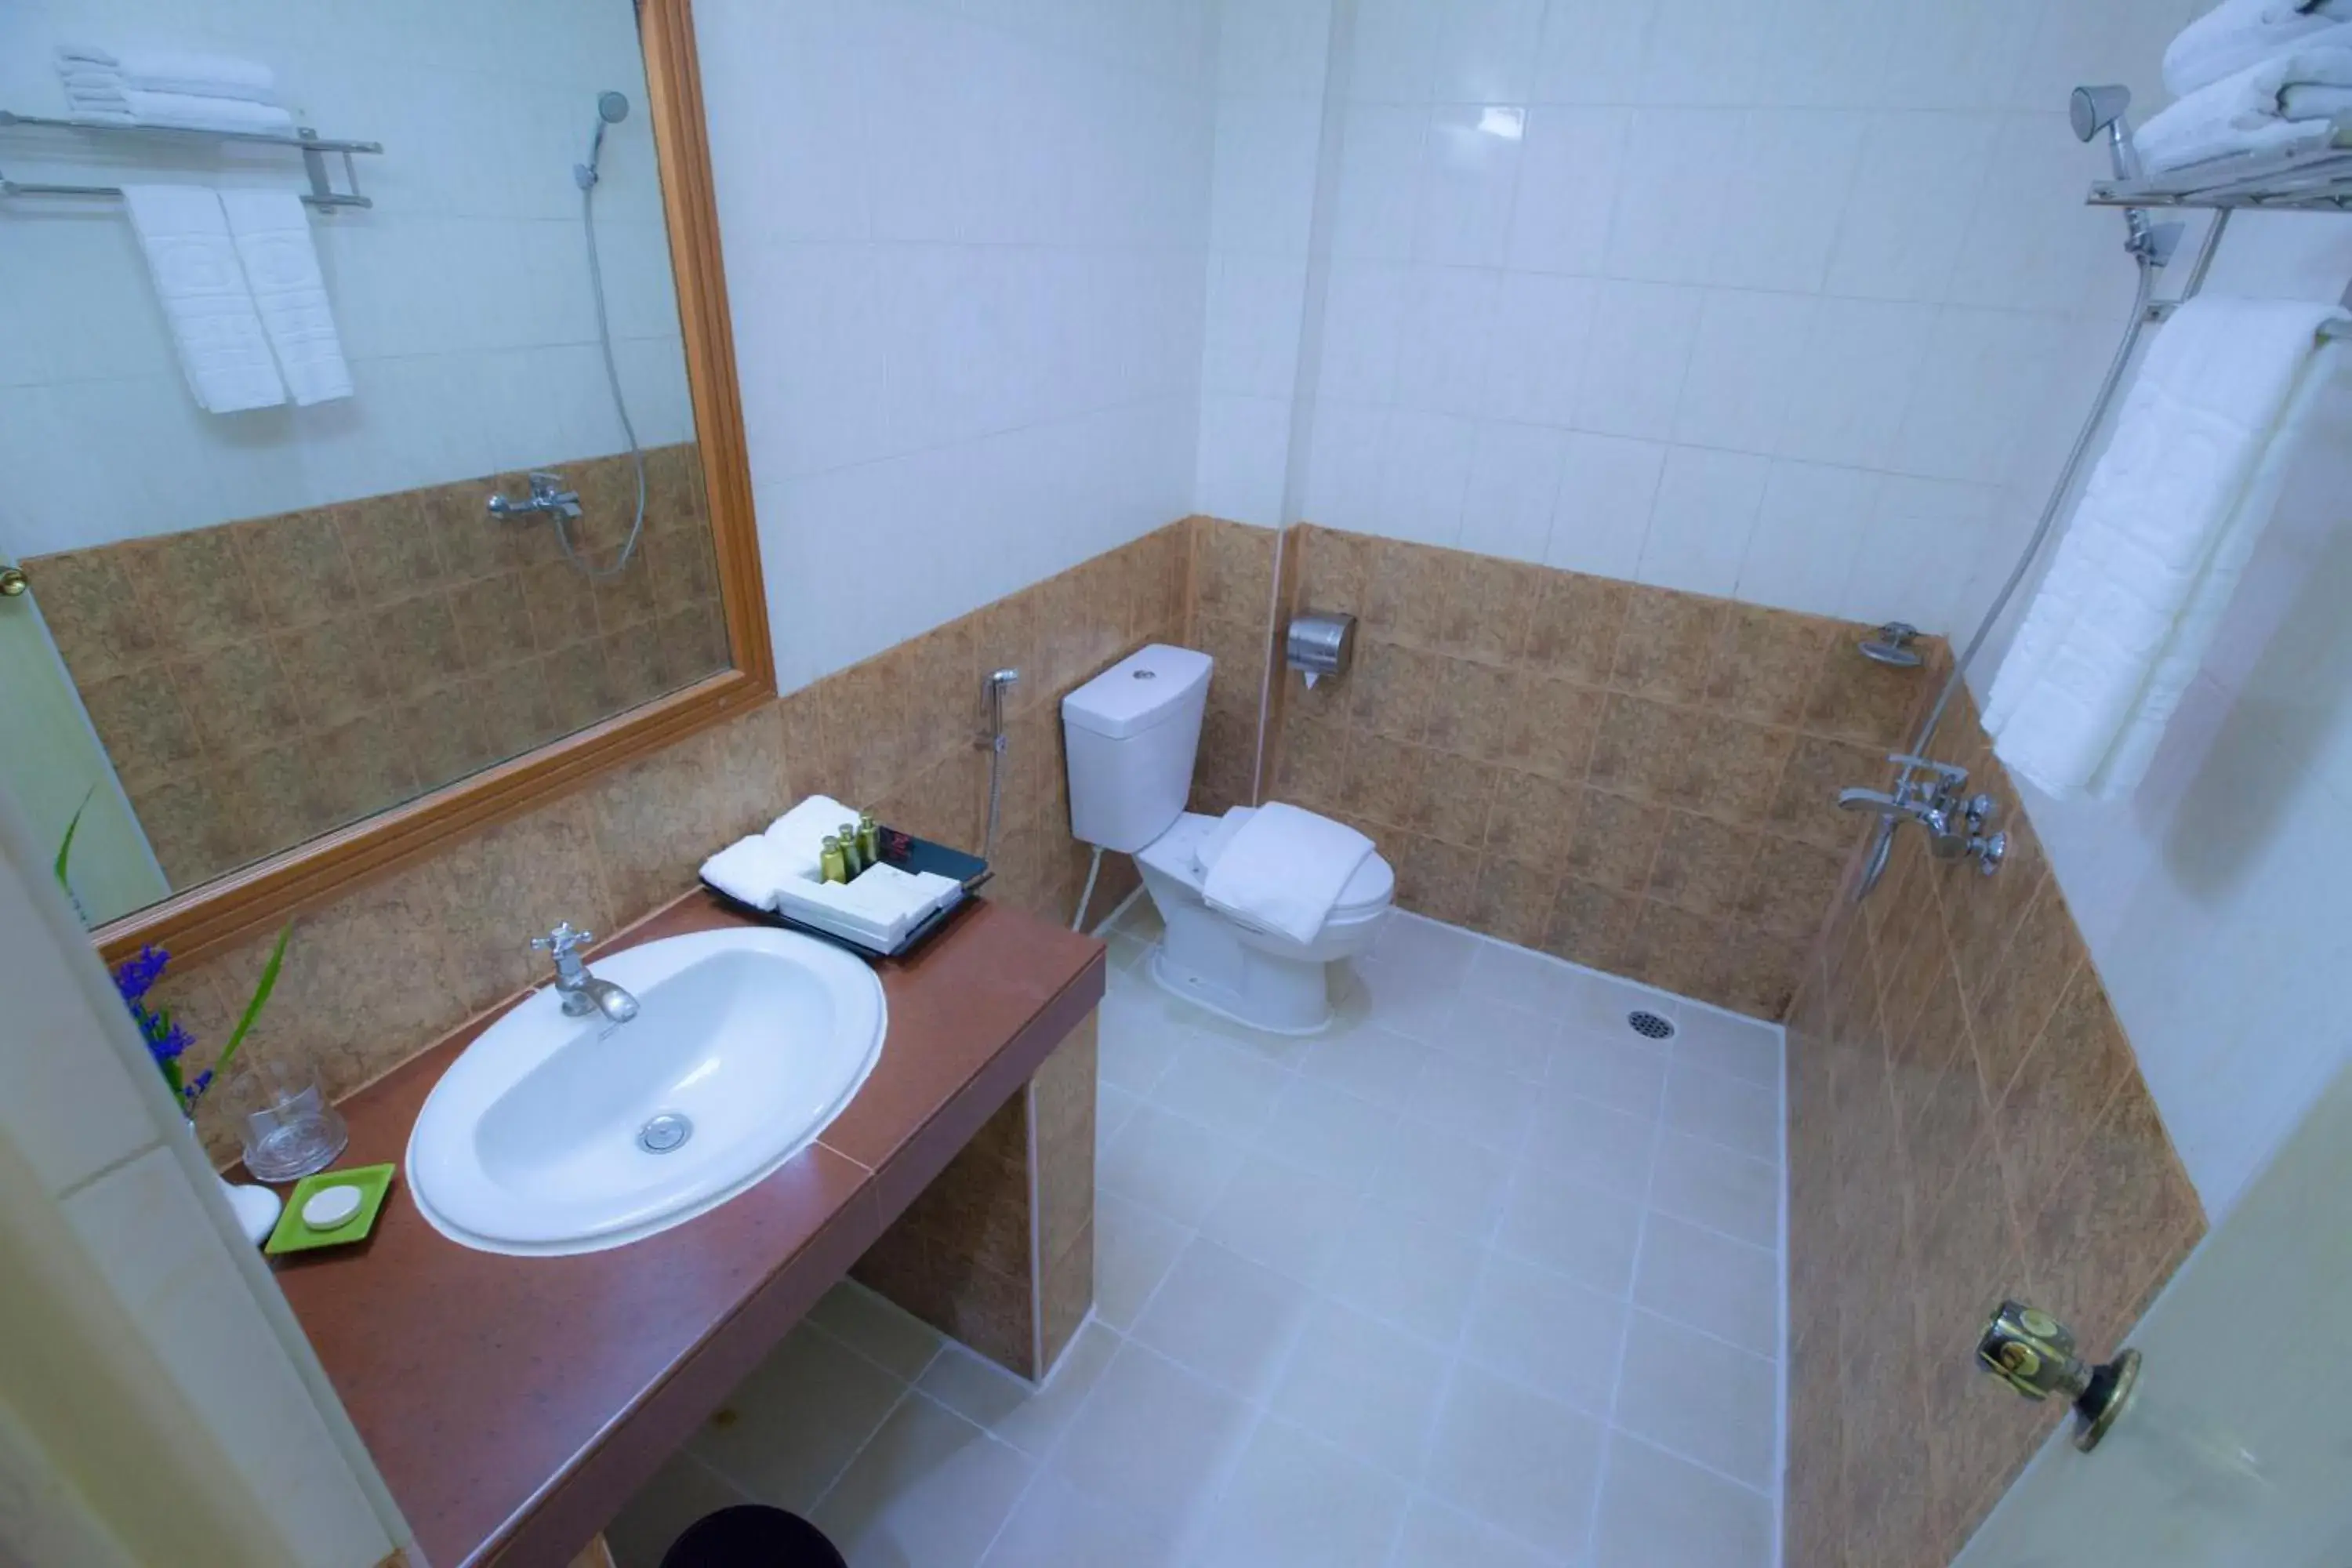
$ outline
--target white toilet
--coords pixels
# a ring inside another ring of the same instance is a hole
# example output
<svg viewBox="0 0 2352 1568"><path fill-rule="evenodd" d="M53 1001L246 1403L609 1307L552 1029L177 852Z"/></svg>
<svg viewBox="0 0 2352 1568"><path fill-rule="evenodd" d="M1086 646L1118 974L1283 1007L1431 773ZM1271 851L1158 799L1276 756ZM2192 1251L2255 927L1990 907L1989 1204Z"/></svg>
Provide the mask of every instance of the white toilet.
<svg viewBox="0 0 2352 1568"><path fill-rule="evenodd" d="M1254 810L1239 806L1221 818L1186 812L1213 661L1203 652L1151 644L1068 694L1062 700L1073 832L1080 841L1135 856L1144 884L1165 925L1165 937L1151 957L1151 973L1162 987L1254 1027L1286 1034L1313 1034L1330 1022L1328 965L1367 950L1393 900L1394 874L1376 852L1357 868L1316 939L1303 944L1211 908L1201 896L1205 875Z"/></svg>

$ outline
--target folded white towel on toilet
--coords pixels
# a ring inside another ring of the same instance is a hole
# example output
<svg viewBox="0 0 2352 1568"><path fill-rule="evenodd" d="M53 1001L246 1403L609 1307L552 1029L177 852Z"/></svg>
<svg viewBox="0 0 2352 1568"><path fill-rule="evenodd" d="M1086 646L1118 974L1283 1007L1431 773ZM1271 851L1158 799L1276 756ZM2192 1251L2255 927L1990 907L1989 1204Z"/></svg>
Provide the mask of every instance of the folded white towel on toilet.
<svg viewBox="0 0 2352 1568"><path fill-rule="evenodd" d="M1204 879L1202 897L1211 907L1254 926L1307 943L1318 937L1350 878L1374 850L1372 841L1351 827L1296 807L1274 802L1262 807L1238 829Z"/></svg>
<svg viewBox="0 0 2352 1568"><path fill-rule="evenodd" d="M2224 0L2189 24L2167 48L2162 71L2165 86L2176 98L2184 97L2341 23L2352 22L2352 0Z"/></svg>

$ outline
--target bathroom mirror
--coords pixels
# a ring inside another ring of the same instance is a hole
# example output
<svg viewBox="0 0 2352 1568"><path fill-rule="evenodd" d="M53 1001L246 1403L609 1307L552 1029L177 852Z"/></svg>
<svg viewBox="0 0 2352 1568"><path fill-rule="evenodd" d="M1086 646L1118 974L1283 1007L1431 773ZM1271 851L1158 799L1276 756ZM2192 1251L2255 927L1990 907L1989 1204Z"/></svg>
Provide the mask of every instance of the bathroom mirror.
<svg viewBox="0 0 2352 1568"><path fill-rule="evenodd" d="M688 8L682 0L535 0L483 7L373 6L357 0L215 0L110 7L64 0L0 11L0 783L60 845L69 888L105 949L208 946L754 701L773 688Z"/></svg>

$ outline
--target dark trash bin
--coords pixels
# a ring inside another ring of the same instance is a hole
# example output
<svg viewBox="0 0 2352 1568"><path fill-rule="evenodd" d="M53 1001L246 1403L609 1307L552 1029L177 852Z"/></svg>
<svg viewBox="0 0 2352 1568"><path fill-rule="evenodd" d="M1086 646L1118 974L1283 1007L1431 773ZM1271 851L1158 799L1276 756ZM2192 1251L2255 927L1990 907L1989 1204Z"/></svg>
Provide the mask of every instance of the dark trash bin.
<svg viewBox="0 0 2352 1568"><path fill-rule="evenodd" d="M803 1519L780 1509L754 1503L726 1508L701 1518L673 1542L663 1557L660 1568L848 1568L844 1558L822 1532Z"/></svg>

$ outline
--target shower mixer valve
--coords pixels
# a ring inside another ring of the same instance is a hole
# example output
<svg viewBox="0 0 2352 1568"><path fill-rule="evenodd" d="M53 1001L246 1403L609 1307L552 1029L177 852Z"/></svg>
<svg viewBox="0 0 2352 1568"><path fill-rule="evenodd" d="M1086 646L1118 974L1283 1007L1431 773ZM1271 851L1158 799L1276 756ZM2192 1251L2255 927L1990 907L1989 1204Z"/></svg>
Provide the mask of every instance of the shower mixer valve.
<svg viewBox="0 0 2352 1568"><path fill-rule="evenodd" d="M1868 812L1892 823L1915 822L1927 832L1930 855L1940 860L1975 859L1982 875L1996 872L2006 852L2006 834L1994 830L2000 805L1991 794L1966 794L1969 774L1966 769L1905 753L1892 753L1887 760L1902 770L1892 792L1851 787L1839 792L1840 809Z"/></svg>

